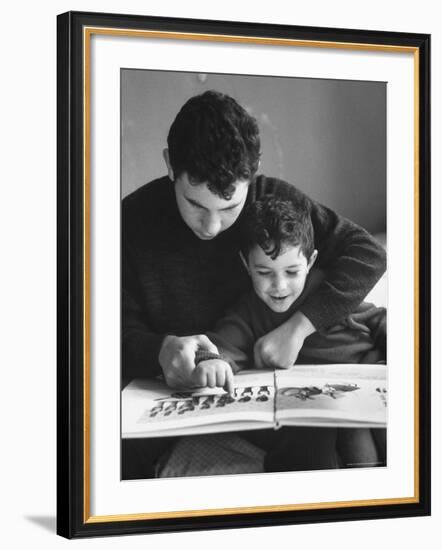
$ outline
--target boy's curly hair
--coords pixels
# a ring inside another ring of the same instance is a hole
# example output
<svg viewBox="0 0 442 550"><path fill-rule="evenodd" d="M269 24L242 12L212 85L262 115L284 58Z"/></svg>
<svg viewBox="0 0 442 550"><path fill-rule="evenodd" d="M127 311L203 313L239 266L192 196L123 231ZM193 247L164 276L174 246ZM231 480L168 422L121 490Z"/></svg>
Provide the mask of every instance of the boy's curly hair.
<svg viewBox="0 0 442 550"><path fill-rule="evenodd" d="M282 253L287 246L299 246L306 258L309 260L314 250L314 233L307 201L302 197L298 197L295 204L292 200L285 200L270 198L251 203L244 212L241 224L241 249L246 260L250 251L255 245L259 245L265 253L274 260Z"/></svg>
<svg viewBox="0 0 442 550"><path fill-rule="evenodd" d="M209 91L188 100L180 110L169 130L168 139L169 159L176 178L184 172L188 174L190 182L196 184L205 182L213 193L229 201L235 190L233 183L239 180L252 180L258 168L260 155L260 141L258 125L254 117L250 116L232 97L215 91Z"/></svg>

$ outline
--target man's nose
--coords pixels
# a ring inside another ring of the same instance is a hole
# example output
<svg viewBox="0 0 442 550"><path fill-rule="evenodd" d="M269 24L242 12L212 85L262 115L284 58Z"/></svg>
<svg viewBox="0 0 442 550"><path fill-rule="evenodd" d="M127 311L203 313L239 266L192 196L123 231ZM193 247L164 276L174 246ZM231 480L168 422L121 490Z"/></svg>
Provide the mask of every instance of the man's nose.
<svg viewBox="0 0 442 550"><path fill-rule="evenodd" d="M202 223L202 232L204 236L209 237L214 237L220 232L221 228L221 221L218 215L208 213L204 217Z"/></svg>

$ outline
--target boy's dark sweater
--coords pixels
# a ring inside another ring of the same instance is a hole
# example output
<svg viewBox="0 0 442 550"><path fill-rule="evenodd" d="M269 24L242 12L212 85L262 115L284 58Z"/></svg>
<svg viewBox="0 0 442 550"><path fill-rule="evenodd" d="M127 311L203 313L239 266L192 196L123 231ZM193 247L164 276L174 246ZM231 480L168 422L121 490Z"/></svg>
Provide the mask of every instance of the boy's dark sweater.
<svg viewBox="0 0 442 550"><path fill-rule="evenodd" d="M123 201L122 216L122 299L123 377L128 380L132 378L154 376L161 372L158 356L164 335L171 334L180 336L206 333L251 284L239 257L239 228L241 216L233 226L210 241L200 240L183 221L177 207L173 183L166 176L141 187ZM318 266L326 271L327 277L316 292L303 303L301 310L317 329L334 324L355 309L385 271L385 253L381 246L363 229L308 198L320 261ZM247 200L251 201L270 196L286 199L294 198L302 192L282 181L259 176L250 187Z"/></svg>
<svg viewBox="0 0 442 550"><path fill-rule="evenodd" d="M296 364L364 363L377 363L386 361L386 309L363 301L354 311L333 326L323 328L306 338L297 358ZM297 311L301 310L303 305L310 295L314 294L323 277L312 269L303 292L286 312L275 312L257 296L254 290L249 290L229 311L223 318L218 321L213 332L209 331L206 335L217 347L224 360L229 361L234 373L241 370L254 368L254 345L258 339L272 331L286 321Z"/></svg>

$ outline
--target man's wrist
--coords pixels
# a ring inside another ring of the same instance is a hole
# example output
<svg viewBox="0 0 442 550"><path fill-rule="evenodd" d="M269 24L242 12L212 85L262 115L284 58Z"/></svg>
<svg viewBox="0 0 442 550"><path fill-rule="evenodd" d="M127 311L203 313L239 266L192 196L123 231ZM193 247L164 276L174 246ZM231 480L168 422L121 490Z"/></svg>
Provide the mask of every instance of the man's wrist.
<svg viewBox="0 0 442 550"><path fill-rule="evenodd" d="M165 335L162 341L160 348L160 353L170 342L170 341L174 339L176 337L173 335Z"/></svg>
<svg viewBox="0 0 442 550"><path fill-rule="evenodd" d="M167 348L171 341L175 338L177 338L173 335L165 335L163 339L159 350L158 357L158 361L162 370L164 370L164 366L169 362L170 358L168 355L169 351Z"/></svg>

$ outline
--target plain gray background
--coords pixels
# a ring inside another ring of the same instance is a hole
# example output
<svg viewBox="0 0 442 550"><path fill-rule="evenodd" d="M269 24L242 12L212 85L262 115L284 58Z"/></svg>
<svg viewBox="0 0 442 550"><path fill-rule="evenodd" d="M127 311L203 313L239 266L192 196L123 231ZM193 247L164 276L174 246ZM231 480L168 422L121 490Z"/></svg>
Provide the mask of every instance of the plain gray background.
<svg viewBox="0 0 442 550"><path fill-rule="evenodd" d="M281 178L293 183L310 196L364 227L372 233L384 232L386 228L386 84L381 82L369 82L211 74L123 69L121 73L122 195L126 195L145 183L166 174L162 153L165 146L169 128L180 108L191 97L210 89L217 90L233 97L257 119L261 134L262 150L260 173Z"/></svg>

